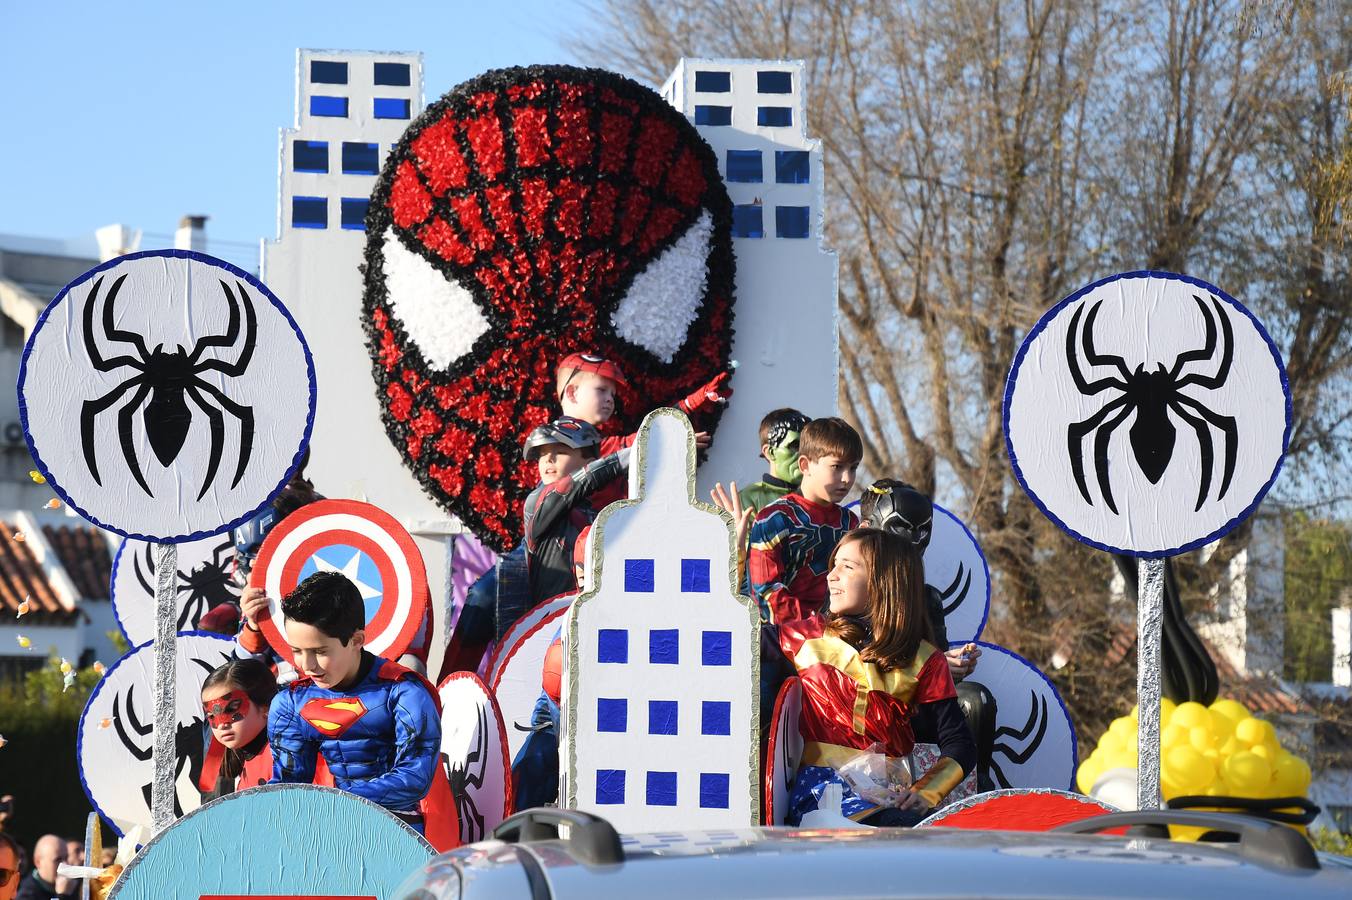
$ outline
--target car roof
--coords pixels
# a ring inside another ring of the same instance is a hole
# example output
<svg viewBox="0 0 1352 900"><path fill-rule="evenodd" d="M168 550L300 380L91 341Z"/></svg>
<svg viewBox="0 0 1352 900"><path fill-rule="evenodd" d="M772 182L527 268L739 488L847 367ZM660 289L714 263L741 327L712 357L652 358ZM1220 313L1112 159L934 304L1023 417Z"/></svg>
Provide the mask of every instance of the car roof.
<svg viewBox="0 0 1352 900"><path fill-rule="evenodd" d="M465 900L481 896L477 888L502 883L503 866L533 869L536 883L547 883L549 896L559 899L621 897L660 900L665 897L724 898L964 898L1141 898L1225 896L1227 900L1279 896L1298 891L1302 899L1352 896L1352 870L1334 864L1311 870L1246 858L1231 845L1178 842L1160 839L1022 832L934 829L818 830L763 828L649 833L622 837L623 862L597 866L580 859L567 840L549 839L516 844L488 841L455 851L440 859L454 859L462 875Z"/></svg>

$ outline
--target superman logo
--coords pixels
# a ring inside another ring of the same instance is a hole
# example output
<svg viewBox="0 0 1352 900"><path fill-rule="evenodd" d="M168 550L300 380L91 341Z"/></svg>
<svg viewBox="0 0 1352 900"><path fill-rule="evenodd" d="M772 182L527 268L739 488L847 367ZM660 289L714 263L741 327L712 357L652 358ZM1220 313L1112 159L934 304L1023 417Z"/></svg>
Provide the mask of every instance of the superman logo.
<svg viewBox="0 0 1352 900"><path fill-rule="evenodd" d="M321 734L328 738L336 738L341 736L366 714L367 709L359 698L316 698L309 701L301 708L301 717Z"/></svg>

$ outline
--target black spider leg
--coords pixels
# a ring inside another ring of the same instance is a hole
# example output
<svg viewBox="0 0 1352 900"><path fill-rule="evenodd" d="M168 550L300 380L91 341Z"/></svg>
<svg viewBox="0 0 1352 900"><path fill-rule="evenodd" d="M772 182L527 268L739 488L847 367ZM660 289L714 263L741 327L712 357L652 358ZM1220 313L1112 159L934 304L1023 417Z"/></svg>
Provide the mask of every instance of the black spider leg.
<svg viewBox="0 0 1352 900"><path fill-rule="evenodd" d="M1098 353L1094 345L1092 331L1102 301L1097 301L1090 309L1083 328L1080 332L1084 353L1088 362L1095 366L1115 366L1121 378L1111 377L1089 382L1081 371L1075 348L1077 328L1084 306L1078 307L1072 316L1066 339L1067 358L1071 374L1077 388L1083 395L1090 396L1112 388L1125 390L1131 373L1124 359L1119 356Z"/></svg>
<svg viewBox="0 0 1352 900"><path fill-rule="evenodd" d="M1185 363L1209 360L1214 354L1216 347L1216 327L1205 302L1200 297L1193 295L1203 315L1206 327L1206 336L1203 349L1183 353L1178 356L1170 372L1171 378L1176 378L1175 389L1193 385L1214 390L1223 386L1228 377L1233 357L1233 326L1218 300L1211 298L1219 321L1222 341L1221 360L1215 375L1211 376L1192 374L1177 379Z"/></svg>
<svg viewBox="0 0 1352 900"><path fill-rule="evenodd" d="M155 587L146 579L141 566L141 555L133 553L133 567L135 576L144 590L153 597L156 592ZM155 561L153 557L153 545L147 543L144 547L144 553L147 571L155 572Z"/></svg>
<svg viewBox="0 0 1352 900"><path fill-rule="evenodd" d="M257 326L254 306L243 286L237 282L239 293L238 302L225 281L221 279L220 284L227 298L230 311L225 335L203 337L198 341L188 359L189 364L193 365L195 374L212 370L219 371L231 377L242 375L246 370L255 347ZM209 347L232 347L239 337L240 313L239 308L242 303L244 311L245 333L243 346L236 362L231 364L215 359L199 362L202 353Z"/></svg>
<svg viewBox="0 0 1352 900"><path fill-rule="evenodd" d="M456 802L462 840L468 844L483 838L486 830L484 816L478 809L474 798L468 791L468 787L481 788L488 757L488 746L487 731L488 723L486 709L480 708L478 715L479 728L477 745L463 760L449 766L449 780ZM477 774L470 775L471 766L479 762Z"/></svg>
<svg viewBox="0 0 1352 900"><path fill-rule="evenodd" d="M237 468L230 487L235 488L241 479L250 459L254 429L254 420L252 408L236 403L219 390L199 377L194 377L191 383L185 387L185 394L195 402L208 416L211 426L211 442L207 472L197 499L202 499L215 477L223 451L224 439L224 420L220 411L210 406L199 392L204 390L227 412L234 416L240 423L240 448Z"/></svg>
<svg viewBox="0 0 1352 900"><path fill-rule="evenodd" d="M1094 505L1085 480L1082 442L1087 435L1099 429L1096 437L1094 458L1096 475L1105 501L1112 512L1117 513L1109 479L1106 453L1108 440L1113 432L1136 409L1127 393L1108 403L1087 419L1069 426L1067 430L1067 446L1074 479L1081 494L1087 503ZM1103 422L1110 416L1114 417L1108 423Z"/></svg>
<svg viewBox="0 0 1352 900"><path fill-rule="evenodd" d="M1018 729L1007 726L998 727L994 734L995 741L991 755L990 766L992 773L1003 787L1012 787L1012 784L1004 774L995 758L996 753L1003 753L1013 764L1020 765L1027 762L1040 746L1045 736L1049 723L1046 697L1030 691L1033 701L1030 708L1029 716L1022 729ZM1036 733L1022 751L1016 751L1009 745L998 740L1007 736L1021 741L1033 733L1036 727Z"/></svg>
<svg viewBox="0 0 1352 900"><path fill-rule="evenodd" d="M1202 481L1195 511L1200 510L1208 493L1214 458L1210 436L1206 426L1208 422L1224 435L1224 465L1221 484L1217 496L1218 501L1224 497L1230 485L1236 463L1238 432L1236 418L1219 414L1207 409L1193 398L1178 394L1169 403L1169 408L1186 421L1196 431L1201 449ZM1200 421L1184 411L1185 405L1204 421Z"/></svg>
<svg viewBox="0 0 1352 900"><path fill-rule="evenodd" d="M971 585L972 577L970 570L960 562L953 580L947 588L940 591L940 595L943 602L942 609L945 616L949 615L965 600ZM953 597L956 592L957 598L950 603L946 602L949 598ZM962 582L961 588L958 587L961 580Z"/></svg>
<svg viewBox="0 0 1352 900"><path fill-rule="evenodd" d="M120 711L119 704L121 698L115 694L114 698L112 720L120 740L136 760L144 762L151 759L154 748L142 749L138 741L134 740L127 732L123 725L123 717ZM137 736L143 738L151 734L153 730L153 723L144 725L140 721L135 712L132 697L132 693L129 689L126 699L127 719L130 726Z"/></svg>
<svg viewBox="0 0 1352 900"><path fill-rule="evenodd" d="M81 412L82 448L86 463L96 484L102 486L94 444L93 426L98 415L116 403L130 388L140 387L133 400L119 415L122 450L136 481L149 496L153 496L140 471L131 440L131 417L143 401L151 388L144 383L148 378L144 361L150 356L142 336L133 332L117 329L114 320L114 308L116 297L127 276L123 275L112 285L103 309L102 322L105 339L114 342L131 343L136 349L141 358L126 356L104 359L97 346L93 333L94 312L101 278L96 282L83 310L84 341L87 354L97 371L110 372L122 367L135 368L140 374L116 387L98 399L84 401Z"/></svg>
<svg viewBox="0 0 1352 900"><path fill-rule="evenodd" d="M144 371L145 361L150 355L142 336L133 332L116 329L114 322L114 305L118 292L128 275L124 274L115 281L108 294L103 311L102 322L105 339L111 342L131 343L135 348L140 357L122 356L105 360L99 350L93 334L94 313L102 278L97 279L83 309L83 336L86 352L95 369L102 372L110 372L126 365Z"/></svg>

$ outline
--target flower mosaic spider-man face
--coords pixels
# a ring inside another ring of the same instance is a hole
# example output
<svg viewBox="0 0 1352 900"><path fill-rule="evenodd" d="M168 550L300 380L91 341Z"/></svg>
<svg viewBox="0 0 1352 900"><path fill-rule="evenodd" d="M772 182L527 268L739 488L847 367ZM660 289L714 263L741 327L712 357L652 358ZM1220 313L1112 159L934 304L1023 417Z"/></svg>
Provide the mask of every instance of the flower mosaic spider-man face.
<svg viewBox="0 0 1352 900"><path fill-rule="evenodd" d="M631 432L649 409L682 398L728 366L732 337L734 267L730 236L731 205L713 152L686 118L652 91L623 77L598 70L553 66L498 70L468 81L426 109L392 150L372 198L367 224L364 321L387 432L425 488L491 547L502 551L520 542L522 502L539 477L535 466L522 458L520 446L532 429L559 414L554 374L557 361L578 350L618 361L629 383L622 407L604 427L605 433ZM716 413L700 423L712 432Z"/></svg>

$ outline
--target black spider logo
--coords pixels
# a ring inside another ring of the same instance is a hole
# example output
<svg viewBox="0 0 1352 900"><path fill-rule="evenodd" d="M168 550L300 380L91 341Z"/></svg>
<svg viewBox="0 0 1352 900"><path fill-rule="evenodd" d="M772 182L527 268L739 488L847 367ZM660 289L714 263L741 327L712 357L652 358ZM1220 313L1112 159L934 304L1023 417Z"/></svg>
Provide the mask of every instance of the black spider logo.
<svg viewBox="0 0 1352 900"><path fill-rule="evenodd" d="M1085 358L1091 366L1114 366L1120 374L1090 382L1082 373L1076 347L1076 336L1084 305L1074 311L1065 342L1071 376L1081 394L1088 396L1115 389L1122 394L1082 421L1069 426L1066 438L1075 482L1086 503L1094 505L1085 479L1082 441L1095 431L1093 460L1099 486L1109 510L1118 513L1110 485L1108 451L1111 434L1134 412L1136 419L1128 432L1132 453L1143 474L1153 484L1158 484L1172 457L1177 433L1169 412L1195 430L1200 448L1201 476L1195 511L1200 510L1210 491L1214 462L1211 428L1221 433L1225 459L1217 500L1225 496L1234 472L1238 434L1235 418L1214 412L1182 391L1191 385L1210 390L1220 389L1227 380L1234 352L1232 325L1219 300L1211 296L1215 317L1202 297L1193 295L1205 323L1204 347L1179 354L1167 372L1162 363L1151 373L1141 364L1131 371L1123 357L1098 353L1094 348L1093 327L1102 300L1090 306L1080 337ZM1216 316L1220 323L1220 360L1214 375L1182 374L1183 367L1190 362L1212 362L1218 347Z"/></svg>
<svg viewBox="0 0 1352 900"><path fill-rule="evenodd" d="M137 373L99 398L85 401L80 415L84 459L96 484L102 484L97 464L94 427L97 417L134 391L118 412L119 435L122 453L135 480L148 496L154 496L142 474L133 443L133 416L144 403L143 419L147 438L160 465L169 466L176 458L185 443L192 417L188 399L201 409L210 421L211 441L207 471L197 498L201 499L213 482L220 462L225 438L224 410L240 422L240 449L237 467L230 488L236 487L246 470L251 451L254 427L253 408L235 402L200 376L214 370L234 378L245 373L255 347L257 327L254 305L241 283L238 299L224 280L219 281L230 306L226 334L201 337L189 353L179 344L173 352L165 351L163 343L149 351L143 335L115 327L114 300L127 277L125 273L114 282L104 305L101 320L103 341L132 345L136 354L104 359L94 336L95 309L103 278L97 279L83 310L84 344L91 363L99 372L111 372L126 366ZM233 364L217 359L201 359L208 347L232 348L241 337L241 305L244 311L244 337L237 360Z"/></svg>
<svg viewBox="0 0 1352 900"><path fill-rule="evenodd" d="M153 734L153 720L143 723L136 713L133 697L136 685L130 685L124 699L115 693L111 718L119 740L136 761L149 762L153 756L153 739L150 747L142 747L141 740ZM175 780L179 779L186 766L193 786L198 783L204 762L203 719L198 715L188 722L178 725L175 734ZM147 810L152 808L153 780L141 786ZM176 789L174 800L174 815L180 818L184 813ZM214 669L208 662L200 659L191 660L209 673ZM124 719L134 736L124 726ZM122 711L125 706L125 717Z"/></svg>
<svg viewBox="0 0 1352 900"><path fill-rule="evenodd" d="M1004 774L996 757L1001 754L1013 765L1022 765L1032 758L1043 742L1050 722L1046 697L1030 690L1030 708L1027 720L1022 728L1003 726L995 729L989 767L994 780L1003 788L1015 787ZM1014 741L1023 741L1031 736L1031 740L1020 750L1015 749L1014 743L1006 742L1003 738L1010 738Z"/></svg>
<svg viewBox="0 0 1352 900"><path fill-rule="evenodd" d="M944 615L948 616L964 602L970 589L972 581L972 573L963 563L959 562L957 571L948 587L939 590Z"/></svg>
<svg viewBox="0 0 1352 900"><path fill-rule="evenodd" d="M450 787L455 800L462 842L468 844L484 839L486 832L485 816L478 810L475 792L482 790L489 754L488 730L489 724L486 707L481 706L477 712L478 722L475 745L462 760L451 761L446 755L442 754L448 765Z"/></svg>
<svg viewBox="0 0 1352 900"><path fill-rule="evenodd" d="M212 550L212 559L194 567L188 572L177 570L177 594L188 594L179 612L177 627L180 631L195 628L204 614L222 603L238 603L240 590L234 585L230 570L233 561L234 543L228 538ZM146 544L142 553L133 557L134 573L141 586L151 598L155 595L154 574L156 566L152 544Z"/></svg>

